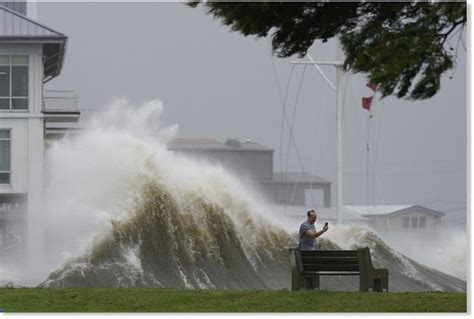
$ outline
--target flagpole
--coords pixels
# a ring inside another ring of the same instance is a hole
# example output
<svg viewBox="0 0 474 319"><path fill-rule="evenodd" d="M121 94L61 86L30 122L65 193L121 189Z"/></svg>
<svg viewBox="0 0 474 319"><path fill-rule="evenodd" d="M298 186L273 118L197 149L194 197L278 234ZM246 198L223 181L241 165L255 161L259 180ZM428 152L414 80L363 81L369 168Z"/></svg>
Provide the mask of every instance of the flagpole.
<svg viewBox="0 0 474 319"><path fill-rule="evenodd" d="M367 155L366 164L366 200L367 206L370 206L370 199L369 195L370 193L369 180L370 182L369 175L369 163L370 155L369 157L370 147L370 134L371 120L370 115L368 115L367 120L367 133L366 150L367 152L366 157Z"/></svg>
<svg viewBox="0 0 474 319"><path fill-rule="evenodd" d="M367 155L367 159L366 166L367 164L366 179L366 188L367 206L370 212L374 212L375 202L375 171L374 173L373 190L372 194L373 206L370 197L370 174L369 170L371 138L373 134L372 129L371 131L372 126L372 122L373 114L371 106L372 101L375 95L377 88L377 84L370 82L366 85L375 93L370 97L364 97L362 100L362 107L366 109L369 113L367 123L367 138L366 145Z"/></svg>
<svg viewBox="0 0 474 319"><path fill-rule="evenodd" d="M370 106L369 110L368 121L367 120L368 126L367 147L367 205L369 206L369 210L372 214L373 212L373 206L371 209L370 186L370 154L372 137L374 133L374 130L372 130L373 125L372 124L372 120L373 116L372 113L372 109ZM374 194L372 191L372 200L374 200Z"/></svg>
<svg viewBox="0 0 474 319"><path fill-rule="evenodd" d="M337 218L338 225L341 225L343 221L342 215L343 205L343 189L342 158L342 117L343 95L344 90L341 88L343 73L343 65L336 65L337 99L336 117L337 125L337 187L337 206L338 220Z"/></svg>
<svg viewBox="0 0 474 319"><path fill-rule="evenodd" d="M336 187L337 207L337 224L339 225L343 224L343 184L342 161L342 112L344 93L342 86L343 82L342 80L344 73L342 58L342 52L339 46L337 53L337 61L314 61L309 55L308 58L311 61L292 61L291 64L310 64L314 66L330 86L331 88L335 89L337 98L336 103L336 122L337 130L336 128L337 150L337 183ZM332 65L336 67L336 85L334 86L324 74L319 65Z"/></svg>

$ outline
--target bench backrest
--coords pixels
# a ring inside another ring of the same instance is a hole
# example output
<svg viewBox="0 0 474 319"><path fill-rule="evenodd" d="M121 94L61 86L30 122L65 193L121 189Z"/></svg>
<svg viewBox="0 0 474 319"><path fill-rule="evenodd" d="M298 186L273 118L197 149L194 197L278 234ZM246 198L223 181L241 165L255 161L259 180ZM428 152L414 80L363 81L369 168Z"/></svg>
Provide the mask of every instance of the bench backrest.
<svg viewBox="0 0 474 319"><path fill-rule="evenodd" d="M301 261L299 264L300 271L347 271L349 272L360 271L358 254L357 250L327 250L305 251L297 251L298 256Z"/></svg>

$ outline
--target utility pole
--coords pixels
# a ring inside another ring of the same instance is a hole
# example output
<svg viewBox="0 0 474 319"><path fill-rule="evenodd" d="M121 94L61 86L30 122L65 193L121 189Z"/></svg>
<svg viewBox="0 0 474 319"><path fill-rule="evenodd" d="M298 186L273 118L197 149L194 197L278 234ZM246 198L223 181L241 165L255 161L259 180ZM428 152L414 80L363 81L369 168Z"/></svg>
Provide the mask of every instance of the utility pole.
<svg viewBox="0 0 474 319"><path fill-rule="evenodd" d="M342 161L342 111L344 95L343 83L342 79L344 75L343 65L340 48L337 54L337 59L340 61L314 61L309 54L306 56L309 61L293 61L291 64L313 65L333 90L335 90L337 98L336 104L337 147L337 190L336 194L337 202L337 221L340 226L343 222L343 184ZM336 85L332 84L319 66L321 65L333 65L336 69Z"/></svg>

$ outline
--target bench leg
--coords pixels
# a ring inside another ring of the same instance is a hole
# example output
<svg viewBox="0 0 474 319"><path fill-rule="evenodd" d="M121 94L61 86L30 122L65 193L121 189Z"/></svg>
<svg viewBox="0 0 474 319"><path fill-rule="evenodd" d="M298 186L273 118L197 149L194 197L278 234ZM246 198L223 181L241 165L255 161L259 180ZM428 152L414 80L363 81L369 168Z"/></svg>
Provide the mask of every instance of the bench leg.
<svg viewBox="0 0 474 319"><path fill-rule="evenodd" d="M306 276L308 277L304 277L304 283L303 288L307 290L318 289L320 288L320 285L319 276Z"/></svg>
<svg viewBox="0 0 474 319"><path fill-rule="evenodd" d="M313 285L314 289L318 289L319 291L320 287L320 277L321 276L317 275L312 277L313 281Z"/></svg>
<svg viewBox="0 0 474 319"><path fill-rule="evenodd" d="M388 288L388 275L389 277L388 271L384 271L383 273L382 271L381 282L382 285L381 288L382 293L384 291L388 293L389 289Z"/></svg>
<svg viewBox="0 0 474 319"><path fill-rule="evenodd" d="M369 291L376 292L383 292L383 288L385 288L383 284L383 279L378 277L374 277L364 278L360 277L359 287L359 291L362 292L371 292Z"/></svg>
<svg viewBox="0 0 474 319"><path fill-rule="evenodd" d="M384 292L384 289L387 293L388 291L388 270L384 269L378 269L375 274L374 277L374 291L380 292Z"/></svg>
<svg viewBox="0 0 474 319"><path fill-rule="evenodd" d="M292 274L291 279L291 289L292 291L296 291L301 289L305 289L306 285L306 278L301 275L298 273L294 274Z"/></svg>
<svg viewBox="0 0 474 319"><path fill-rule="evenodd" d="M364 292L374 291L375 292L384 292L384 290L388 293L388 271L381 271L376 273L365 275L361 273L359 277L360 281L359 282L359 291Z"/></svg>
<svg viewBox="0 0 474 319"><path fill-rule="evenodd" d="M369 287L368 278L361 273L359 276L359 291L362 292L367 292L369 291Z"/></svg>
<svg viewBox="0 0 474 319"><path fill-rule="evenodd" d="M291 289L292 291L296 291L302 289L304 289L305 285L305 281L304 277L300 274L298 262L297 254L295 249L290 249L289 252L289 257L291 272Z"/></svg>
<svg viewBox="0 0 474 319"><path fill-rule="evenodd" d="M381 279L379 278L373 278L373 291L378 292L382 292L382 286Z"/></svg>

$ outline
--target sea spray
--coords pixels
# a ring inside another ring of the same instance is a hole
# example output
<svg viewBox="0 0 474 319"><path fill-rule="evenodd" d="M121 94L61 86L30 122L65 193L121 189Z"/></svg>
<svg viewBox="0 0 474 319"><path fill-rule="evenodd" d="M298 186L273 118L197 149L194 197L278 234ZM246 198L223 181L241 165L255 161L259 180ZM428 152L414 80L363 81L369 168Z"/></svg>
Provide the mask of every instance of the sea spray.
<svg viewBox="0 0 474 319"><path fill-rule="evenodd" d="M389 238L386 241L391 247L422 264L429 266L443 272L457 277L464 280L467 278L467 260L469 248L469 240L466 232L462 230L457 230L446 228L438 230L438 235L434 238L420 238L416 240L407 241L402 239L403 234Z"/></svg>
<svg viewBox="0 0 474 319"><path fill-rule="evenodd" d="M32 217L35 224L37 249L32 255L32 263L37 271L34 280L47 278L41 286L60 287L136 287L143 286L166 287L245 289L275 289L288 288L290 280L287 247L297 245L295 232L288 232L268 219L271 212L237 177L217 166L179 156L166 149L166 141L176 133L176 126L164 129L160 126L162 107L156 100L140 107L131 107L122 99L117 105L91 121L84 133L68 137L52 145L48 152L47 166L49 179L46 191L44 210ZM454 284L444 285L450 277L440 273L427 271L427 276L436 281L438 277L445 279L436 288L406 276L404 264L391 268L390 291L429 290L465 290L465 282L453 279ZM385 268L392 263L390 249L380 243L379 239L370 234L353 240L361 240L360 244L381 249L374 252L376 265ZM322 288L338 290L357 290L357 278L323 277ZM318 238L319 249L341 249L337 244L324 238ZM415 263L415 269L424 267Z"/></svg>
<svg viewBox="0 0 474 319"><path fill-rule="evenodd" d="M236 178L224 171L221 167L195 162L174 154L166 149L166 142L176 128L157 129L162 109L160 103L154 102L135 108L126 105L122 100L116 106L90 122L86 131L79 135L68 137L52 145L48 153L48 169L49 181L46 193L46 209L36 216L37 228L38 247L35 259L36 267L41 267L44 276L51 270L78 256L90 255L92 262L99 246L107 245L106 234L122 229L124 222L130 220L141 206L135 203L148 203L143 196L151 193L145 189L155 189L171 198L173 205L166 206L163 202L155 202L160 208L167 207L167 214L161 214L160 224L167 226L159 229L164 235L163 241L168 241L179 248L179 252L185 260L176 261L173 249L169 259L178 270L179 278L196 277L200 284L210 283L210 277L201 270L185 271L183 264L193 261L193 252L198 245L212 249L210 256L223 249L221 243L215 244L210 239L208 233L219 233L219 241L233 240L224 251L236 250L244 256L230 268L246 263L254 270L265 261L274 259L274 252L257 252L263 241L266 247L279 246L269 241L274 240L274 236L264 234L265 239L259 238L257 233L264 233L266 228L276 230L277 226L271 225L258 215L262 211ZM183 218L193 225L185 233L180 225ZM122 243L115 253L130 251L129 243ZM202 235L197 242L190 239L188 234L197 232ZM87 258L80 262L80 274L85 274ZM149 277L147 283L161 281ZM180 236L165 237L178 231ZM279 233L290 238L283 230L277 229ZM121 258L114 258L113 263L122 262ZM221 228L230 230L220 234ZM138 237L133 243L136 250ZM116 278L125 278L124 273Z"/></svg>
<svg viewBox="0 0 474 319"><path fill-rule="evenodd" d="M333 232L328 233L328 238L336 243L343 249L356 249L362 247L369 247L371 254L373 263L375 267L388 269L391 282L401 286L408 291L437 290L464 291L466 288L465 282L447 275L439 271L420 264L413 260L401 254L387 245L383 240L370 230L359 226L340 226L335 228Z"/></svg>
<svg viewBox="0 0 474 319"><path fill-rule="evenodd" d="M131 106L123 99L116 102L99 116L84 124L86 129L79 135L71 135L61 140L51 144L47 152L46 169L45 202L41 210L31 216L29 222L35 226L31 235L33 245L30 250L31 267L26 272L32 283L44 280L49 272L63 264L65 260L82 254L96 235L106 232L111 226L110 220L127 216L127 204L137 192L136 182L141 170L145 170L147 161L157 153L166 151L165 141L176 131L176 126L165 128L160 126L162 107L158 101L153 101L140 107Z"/></svg>

